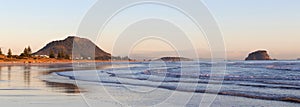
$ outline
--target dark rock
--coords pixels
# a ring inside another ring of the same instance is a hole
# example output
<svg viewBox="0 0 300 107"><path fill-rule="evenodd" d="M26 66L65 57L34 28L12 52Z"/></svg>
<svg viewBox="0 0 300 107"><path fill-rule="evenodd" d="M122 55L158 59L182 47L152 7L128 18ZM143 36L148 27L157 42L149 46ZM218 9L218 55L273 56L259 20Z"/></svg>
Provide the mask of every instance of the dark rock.
<svg viewBox="0 0 300 107"><path fill-rule="evenodd" d="M107 60L111 59L111 54L110 54L106 52L101 49L91 41L87 39L73 36L70 36L63 40L54 41L49 43L44 47L38 51L32 54L37 55L49 55L52 50L55 55L56 55L60 52L62 52L66 55L72 56L73 59L82 59L80 58L87 59L96 59Z"/></svg>
<svg viewBox="0 0 300 107"><path fill-rule="evenodd" d="M161 58L156 60L156 61L160 60L165 61L173 61L171 62L180 61L194 61L192 59L181 57L163 57Z"/></svg>
<svg viewBox="0 0 300 107"><path fill-rule="evenodd" d="M271 58L268 54L266 50L259 50L254 52L253 52L249 54L247 58L244 60L273 60Z"/></svg>

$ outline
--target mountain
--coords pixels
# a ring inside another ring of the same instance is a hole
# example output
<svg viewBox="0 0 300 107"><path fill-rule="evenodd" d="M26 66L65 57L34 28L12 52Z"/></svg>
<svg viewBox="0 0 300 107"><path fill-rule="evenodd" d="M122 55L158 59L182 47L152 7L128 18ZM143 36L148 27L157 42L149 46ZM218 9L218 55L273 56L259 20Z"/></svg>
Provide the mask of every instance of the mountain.
<svg viewBox="0 0 300 107"><path fill-rule="evenodd" d="M265 50L260 50L253 52L249 54L247 58L244 60L272 60L267 51Z"/></svg>
<svg viewBox="0 0 300 107"><path fill-rule="evenodd" d="M59 52L63 52L66 56L67 53L70 57L71 55L73 59L94 59L107 60L111 59L111 54L110 54L106 52L101 49L91 41L87 39L73 36L70 36L63 40L53 41L49 43L44 47L38 51L32 54L35 55L48 55L52 52L51 51L57 56Z"/></svg>

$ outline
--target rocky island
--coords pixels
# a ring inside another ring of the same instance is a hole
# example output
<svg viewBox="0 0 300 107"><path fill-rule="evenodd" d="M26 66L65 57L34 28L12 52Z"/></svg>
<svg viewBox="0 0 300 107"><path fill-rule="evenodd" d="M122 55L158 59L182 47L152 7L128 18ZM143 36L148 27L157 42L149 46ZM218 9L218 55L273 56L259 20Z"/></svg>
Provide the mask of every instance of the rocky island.
<svg viewBox="0 0 300 107"><path fill-rule="evenodd" d="M163 57L161 58L156 60L156 61L160 60L169 62L170 60L170 62L183 61L194 61L192 59L181 57Z"/></svg>
<svg viewBox="0 0 300 107"><path fill-rule="evenodd" d="M260 50L253 52L249 54L247 58L244 60L272 60L267 51L265 50Z"/></svg>

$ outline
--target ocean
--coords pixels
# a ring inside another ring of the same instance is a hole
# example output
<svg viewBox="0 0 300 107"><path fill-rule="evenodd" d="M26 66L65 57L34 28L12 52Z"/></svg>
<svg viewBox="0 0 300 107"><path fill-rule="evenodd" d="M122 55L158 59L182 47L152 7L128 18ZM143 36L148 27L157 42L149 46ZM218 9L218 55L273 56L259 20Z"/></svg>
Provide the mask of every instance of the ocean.
<svg viewBox="0 0 300 107"><path fill-rule="evenodd" d="M193 105L201 105L201 100L212 100L208 103L213 105L216 95L229 96L240 98L248 98L261 100L261 102L268 101L286 102L300 105L300 61L230 61L226 62L226 69L218 71L211 71L219 64L206 61L194 61L192 62L122 62L112 63L113 68L89 70L81 70L73 72L58 72L57 75L68 77L71 79L78 81L85 81L97 83L102 86L108 86L116 88L116 89L122 87L124 92L129 93L138 93L137 97L133 95L129 98L139 99L139 103L135 103L138 101L133 101L118 99L119 94L115 94L115 91L110 92L111 88L107 91L114 98L122 103L130 105L140 104L144 104L148 102L160 103L171 97L173 93L167 93L158 97L157 95L162 94L155 89L162 89L167 90L170 92L176 92L191 93L186 99L186 105L192 104ZM206 98L197 98L194 93L200 93L212 95L212 97ZM154 101L148 100L157 97L160 101L152 100ZM154 103L148 104L146 105L148 106ZM98 66L96 64L92 66Z"/></svg>

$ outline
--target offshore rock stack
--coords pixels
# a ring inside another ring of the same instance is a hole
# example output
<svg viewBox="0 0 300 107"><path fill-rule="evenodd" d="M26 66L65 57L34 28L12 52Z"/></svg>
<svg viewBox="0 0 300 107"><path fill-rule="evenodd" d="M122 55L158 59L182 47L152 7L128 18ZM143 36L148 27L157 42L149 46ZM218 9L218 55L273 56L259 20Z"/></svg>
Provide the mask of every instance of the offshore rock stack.
<svg viewBox="0 0 300 107"><path fill-rule="evenodd" d="M272 60L267 51L265 50L260 50L253 52L249 54L247 58L244 60Z"/></svg>

